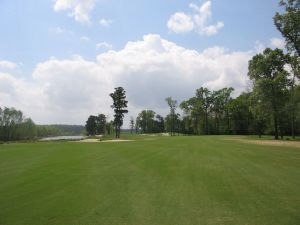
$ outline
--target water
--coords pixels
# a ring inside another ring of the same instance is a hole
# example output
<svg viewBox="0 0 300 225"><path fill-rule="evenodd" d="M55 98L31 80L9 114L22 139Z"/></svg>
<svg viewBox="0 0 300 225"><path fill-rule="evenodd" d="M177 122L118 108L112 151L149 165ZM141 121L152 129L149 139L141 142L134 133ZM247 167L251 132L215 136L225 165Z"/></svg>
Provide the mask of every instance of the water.
<svg viewBox="0 0 300 225"><path fill-rule="evenodd" d="M64 140L81 140L86 138L86 136L57 136L55 137L49 137L40 139L40 141L49 141Z"/></svg>

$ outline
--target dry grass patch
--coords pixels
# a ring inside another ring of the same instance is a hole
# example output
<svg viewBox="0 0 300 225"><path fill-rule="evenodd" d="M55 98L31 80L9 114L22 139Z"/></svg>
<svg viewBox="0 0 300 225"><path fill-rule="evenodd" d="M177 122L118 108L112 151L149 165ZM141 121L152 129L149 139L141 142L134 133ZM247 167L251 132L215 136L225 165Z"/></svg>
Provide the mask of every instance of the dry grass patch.
<svg viewBox="0 0 300 225"><path fill-rule="evenodd" d="M254 144L261 145L276 146L291 147L295 147L300 148L300 142L296 141L292 141L274 140L251 140L239 137L233 137L231 138L226 138L223 140L238 141L243 143Z"/></svg>

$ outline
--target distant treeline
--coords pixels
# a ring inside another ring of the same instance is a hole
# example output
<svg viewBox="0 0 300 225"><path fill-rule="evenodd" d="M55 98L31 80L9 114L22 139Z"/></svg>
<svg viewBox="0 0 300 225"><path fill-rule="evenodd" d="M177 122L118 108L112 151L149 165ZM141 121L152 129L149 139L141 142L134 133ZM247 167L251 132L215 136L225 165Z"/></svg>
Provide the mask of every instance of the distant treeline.
<svg viewBox="0 0 300 225"><path fill-rule="evenodd" d="M81 125L71 125L59 124L55 124L53 125L48 125L50 126L57 129L61 132L62 135L80 135L84 133L85 133L85 127Z"/></svg>
<svg viewBox="0 0 300 225"><path fill-rule="evenodd" d="M131 119L131 130L144 133L153 133L168 132L172 135L180 134L189 135L217 135L226 134L243 135L256 134L260 136L264 134L272 135L276 138L286 136L292 136L299 135L300 121L300 86L296 85L292 88L287 85L283 88L282 85L280 91L276 96L267 95L262 96L258 91L269 90L267 89L259 90L255 88L252 92L243 93L234 99L232 96L233 88L225 88L215 91L210 90L202 87L196 90L195 96L184 101L179 104L171 98L165 99L170 107L170 113L164 118L152 110L142 110L135 120ZM275 106L276 112L272 106L275 98L281 99L281 101L277 101ZM182 113L178 114L179 108Z"/></svg>
<svg viewBox="0 0 300 225"><path fill-rule="evenodd" d="M31 140L38 139L44 137L64 135L76 135L84 133L84 127L76 125L36 125L30 118L26 118L22 112L23 111L17 110L14 108L8 108L0 108L0 140L5 142L9 141L26 140Z"/></svg>

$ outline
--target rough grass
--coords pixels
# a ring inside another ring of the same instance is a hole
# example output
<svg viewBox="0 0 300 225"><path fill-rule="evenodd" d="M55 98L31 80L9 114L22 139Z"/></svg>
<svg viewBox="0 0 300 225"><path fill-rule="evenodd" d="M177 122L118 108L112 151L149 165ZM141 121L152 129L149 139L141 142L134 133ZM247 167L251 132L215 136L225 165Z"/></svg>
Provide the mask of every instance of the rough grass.
<svg viewBox="0 0 300 225"><path fill-rule="evenodd" d="M106 143L79 143L57 142L0 145L0 225L7 225L79 225L91 225L95 224L116 225L127 224L134 225L157 224L172 225L199 224L258 225L293 225L300 224L300 148L262 145L226 140L222 137L154 137L143 136L132 142Z"/></svg>

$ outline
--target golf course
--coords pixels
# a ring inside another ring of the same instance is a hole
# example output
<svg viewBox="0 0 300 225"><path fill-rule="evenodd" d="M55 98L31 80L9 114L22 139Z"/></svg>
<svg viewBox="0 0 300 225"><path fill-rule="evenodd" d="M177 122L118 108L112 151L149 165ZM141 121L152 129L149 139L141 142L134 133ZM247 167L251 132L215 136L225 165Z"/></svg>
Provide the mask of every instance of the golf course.
<svg viewBox="0 0 300 225"><path fill-rule="evenodd" d="M300 225L300 144L296 141L279 141L274 145L272 140L264 142L253 137L223 136L167 136L133 135L125 138L133 141L84 143L76 142L48 142L14 143L0 145L0 225L92 225L96 224L111 225L153 225L157 224L168 225L210 224L247 225ZM293 143L285 146L284 143Z"/></svg>

